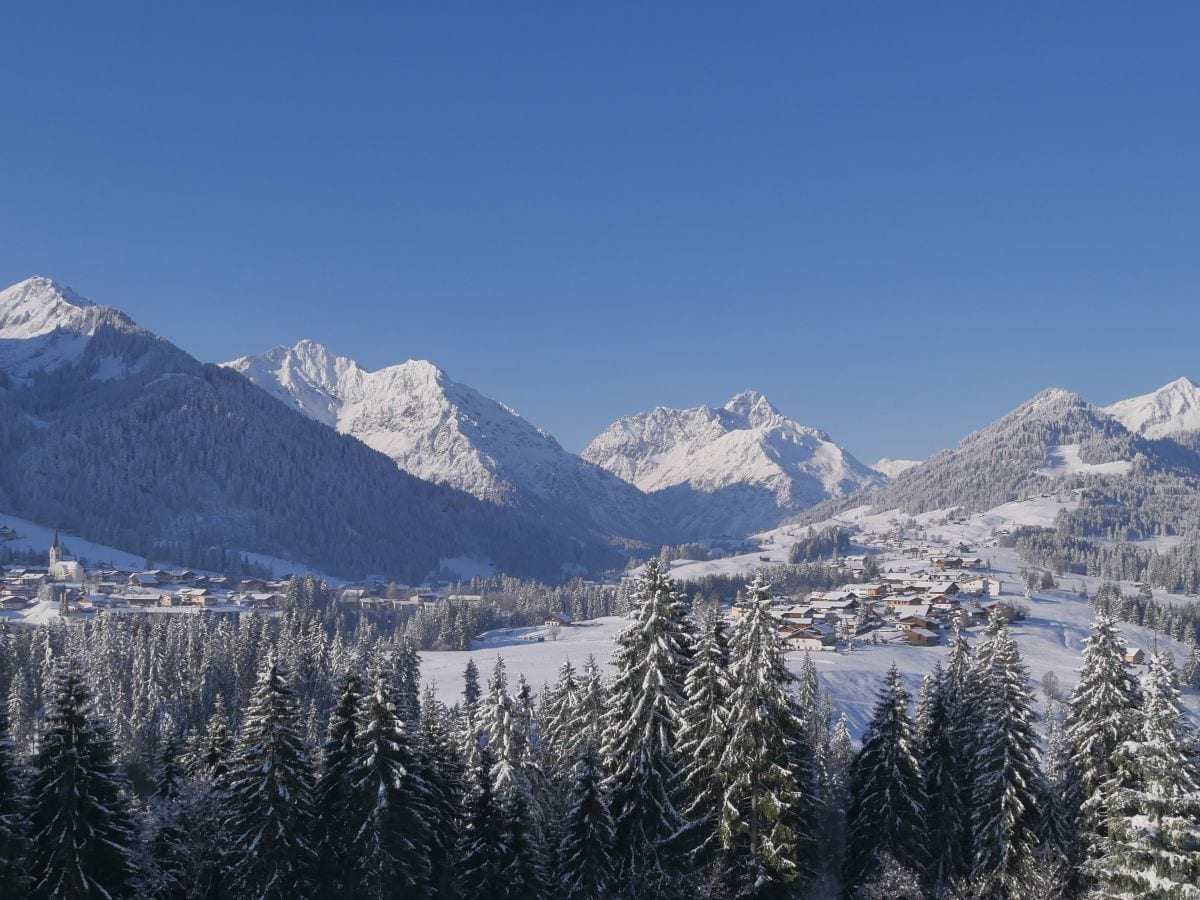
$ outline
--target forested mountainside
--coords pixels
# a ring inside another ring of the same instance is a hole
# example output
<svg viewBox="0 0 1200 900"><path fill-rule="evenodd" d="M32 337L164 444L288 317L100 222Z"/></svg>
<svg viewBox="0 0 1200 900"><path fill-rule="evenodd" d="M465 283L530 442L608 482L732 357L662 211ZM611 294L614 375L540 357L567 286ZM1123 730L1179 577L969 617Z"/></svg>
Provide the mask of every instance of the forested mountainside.
<svg viewBox="0 0 1200 900"><path fill-rule="evenodd" d="M508 571L557 575L562 564L618 560L605 547L570 541L556 529L451 488L426 482L398 470L385 456L287 408L235 372L202 363L113 310L73 305L71 294L47 279L34 279L0 293L0 309L16 310L0 323L0 361L9 361L0 397L0 509L32 520L56 524L112 546L201 566L222 548L294 559L333 574L382 576L419 580L437 568L441 558L468 556L489 560ZM60 310L60 316L35 320L15 313L50 306Z"/></svg>
<svg viewBox="0 0 1200 900"><path fill-rule="evenodd" d="M955 449L943 451L904 471L886 486L826 504L807 513L802 519L817 520L830 512L866 503L879 510L896 508L913 515L935 509L962 507L969 510L984 510L1047 490L1094 483L1102 478L1116 484L1158 475L1174 478L1189 478L1196 462L1195 454L1172 442L1151 441L1129 432L1121 423L1072 392L1050 388L985 428L964 438Z"/></svg>

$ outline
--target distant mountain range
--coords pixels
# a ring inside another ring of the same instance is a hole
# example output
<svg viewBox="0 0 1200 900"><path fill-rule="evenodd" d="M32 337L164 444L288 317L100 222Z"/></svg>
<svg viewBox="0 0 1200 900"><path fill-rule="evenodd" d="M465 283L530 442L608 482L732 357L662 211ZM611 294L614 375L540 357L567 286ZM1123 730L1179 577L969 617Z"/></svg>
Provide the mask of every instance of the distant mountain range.
<svg viewBox="0 0 1200 900"><path fill-rule="evenodd" d="M203 364L112 308L97 305L49 279L37 276L0 292L0 511L73 530L92 540L134 552L215 567L242 551L298 560L332 574L420 579L456 557L488 562L505 571L549 576L616 565L665 543L749 533L858 504L916 512L953 507L984 509L1043 490L1088 486L1082 511L1111 530L1123 527L1099 499L1137 495L1164 529L1200 518L1200 387L1184 377L1152 393L1100 408L1065 390L1047 390L991 425L925 461L882 459L869 468L820 430L790 419L754 390L738 394L722 407L661 408L617 420L576 456L504 404L452 379L434 364L416 359L372 372L310 340L218 366ZM1143 515L1131 531L1151 527Z"/></svg>
<svg viewBox="0 0 1200 900"><path fill-rule="evenodd" d="M364 370L355 361L335 355L313 341L302 341L290 348L278 347L259 356L242 358L226 364L294 409L345 434L351 435L393 460L403 470L422 479L460 489L484 501L517 509L575 538L661 544L675 537L677 531L658 503L624 481L564 450L552 436L521 417L515 410L453 380L431 362L414 360L375 371Z"/></svg>
<svg viewBox="0 0 1200 900"><path fill-rule="evenodd" d="M733 397L724 407L662 408L620 419L594 439L583 452L583 457L660 499L673 519L689 536L739 535L770 528L794 513L819 502L883 483L886 477L858 461L822 431L801 424L783 415L761 394L750 390Z"/></svg>

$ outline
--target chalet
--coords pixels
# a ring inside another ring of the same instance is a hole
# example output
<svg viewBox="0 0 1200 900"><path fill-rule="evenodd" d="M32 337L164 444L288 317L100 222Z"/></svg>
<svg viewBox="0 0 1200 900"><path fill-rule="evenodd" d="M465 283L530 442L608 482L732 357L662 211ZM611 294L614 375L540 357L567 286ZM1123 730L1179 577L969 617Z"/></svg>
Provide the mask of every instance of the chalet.
<svg viewBox="0 0 1200 900"><path fill-rule="evenodd" d="M269 586L265 580L256 578L248 578L240 580L239 587L240 591L244 594L265 593L269 591Z"/></svg>
<svg viewBox="0 0 1200 900"><path fill-rule="evenodd" d="M558 626L567 627L573 625L574 621L572 617L564 613L558 612L552 612L545 617L543 624L546 626Z"/></svg>
<svg viewBox="0 0 1200 900"><path fill-rule="evenodd" d="M903 630L911 630L915 628L925 629L936 633L940 627L932 618L923 615L907 614L897 619L897 627Z"/></svg>
<svg viewBox="0 0 1200 900"><path fill-rule="evenodd" d="M792 650L823 651L836 649L836 632L832 627L818 623L792 631L785 636L783 641L785 648Z"/></svg>
<svg viewBox="0 0 1200 900"><path fill-rule="evenodd" d="M910 644L921 646L934 646L940 643L940 637L938 633L925 628L911 628L907 630L907 639Z"/></svg>
<svg viewBox="0 0 1200 900"><path fill-rule="evenodd" d="M23 609L29 605L30 600L29 597L12 594L5 594L0 597L0 609L11 610L16 610Z"/></svg>
<svg viewBox="0 0 1200 900"><path fill-rule="evenodd" d="M954 581L938 583L931 586L928 591L931 596L939 598L944 597L950 597L959 593L960 589L958 583Z"/></svg>
<svg viewBox="0 0 1200 900"><path fill-rule="evenodd" d="M285 604L286 599L282 594L271 592L255 592L248 595L251 607L255 609L275 609L280 608Z"/></svg>
<svg viewBox="0 0 1200 900"><path fill-rule="evenodd" d="M134 573L129 576L128 581L129 586L142 588L157 587L162 583L157 572L148 571L146 572Z"/></svg>
<svg viewBox="0 0 1200 900"><path fill-rule="evenodd" d="M0 525L0 541L10 541L15 540L18 536L16 531L8 525Z"/></svg>
<svg viewBox="0 0 1200 900"><path fill-rule="evenodd" d="M1134 647L1127 647L1125 655L1125 662L1129 665L1143 665L1145 661L1145 657L1144 653L1141 649Z"/></svg>

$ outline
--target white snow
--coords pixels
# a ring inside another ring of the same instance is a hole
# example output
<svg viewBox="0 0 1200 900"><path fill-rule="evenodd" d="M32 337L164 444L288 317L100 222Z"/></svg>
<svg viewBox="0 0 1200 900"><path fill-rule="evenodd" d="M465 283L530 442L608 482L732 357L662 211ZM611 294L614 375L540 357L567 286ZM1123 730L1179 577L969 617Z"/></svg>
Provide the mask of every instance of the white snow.
<svg viewBox="0 0 1200 900"><path fill-rule="evenodd" d="M413 360L371 372L351 360L334 354L320 345L305 339L291 348L277 347L260 356L246 357L224 364L242 374L292 408L358 439L394 460L400 468L420 478L457 488L484 500L511 506L530 496L559 510L584 511L604 532L615 534L661 534L658 523L647 518L650 506L643 497L616 478L563 449L552 436L520 416L512 408L451 379L429 361Z"/></svg>
<svg viewBox="0 0 1200 900"><path fill-rule="evenodd" d="M622 617L605 617L559 628L557 640L553 639L553 630L545 627L499 629L482 636L486 639L475 643L472 651L424 651L420 653L422 679L425 684L436 683L439 698L451 704L461 699L464 670L469 659L474 659L485 682L498 654L503 656L512 685L519 674L524 674L534 688L539 691L543 683L553 683L560 665L568 659L580 670L589 654L594 654L607 676L613 674L607 667L614 646L613 638L628 623Z"/></svg>
<svg viewBox="0 0 1200 900"><path fill-rule="evenodd" d="M872 464L871 468L881 473L890 479L894 479L904 472L913 467L921 464L922 460L900 459L895 459L884 457Z"/></svg>
<svg viewBox="0 0 1200 900"><path fill-rule="evenodd" d="M1120 475L1128 473L1132 466L1132 462L1125 460L1119 460L1106 463L1092 464L1082 462L1079 457L1080 444L1060 445L1049 449L1052 460L1051 466L1037 470L1037 474L1053 478L1068 475Z"/></svg>
<svg viewBox="0 0 1200 900"><path fill-rule="evenodd" d="M91 336L102 321L129 321L123 314L95 304L49 278L34 276L0 291L0 368L19 379L25 379L38 370L50 371L80 360Z"/></svg>
<svg viewBox="0 0 1200 900"><path fill-rule="evenodd" d="M139 570L145 567L145 558L63 532L59 534L61 541L77 558L85 560L92 566L102 563L110 564L116 568L128 570ZM4 513L0 511L0 525L6 525L14 529L18 535L16 539L4 542L0 545L15 550L30 550L40 553L46 553L53 539L55 529Z"/></svg>
<svg viewBox="0 0 1200 900"><path fill-rule="evenodd" d="M1200 430L1200 386L1187 377L1182 377L1153 392L1117 402L1103 409L1129 429L1150 438L1161 438L1187 431Z"/></svg>
<svg viewBox="0 0 1200 900"><path fill-rule="evenodd" d="M699 520L685 524L692 532L718 521L724 526L708 533L742 534L765 526L764 516L777 521L787 513L885 481L883 475L858 461L822 431L801 424L783 415L761 394L750 390L734 396L723 408L704 406L687 409L656 408L653 412L623 417L595 438L583 452L583 457L647 492L663 491L667 503L675 500ZM691 498L671 492L682 487L713 497L700 513L688 505Z"/></svg>

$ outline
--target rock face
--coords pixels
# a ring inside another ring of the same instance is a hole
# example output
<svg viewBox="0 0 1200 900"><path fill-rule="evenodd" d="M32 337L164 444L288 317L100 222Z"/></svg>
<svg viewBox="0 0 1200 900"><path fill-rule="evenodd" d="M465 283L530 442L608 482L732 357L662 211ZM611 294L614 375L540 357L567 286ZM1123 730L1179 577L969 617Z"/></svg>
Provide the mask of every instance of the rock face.
<svg viewBox="0 0 1200 900"><path fill-rule="evenodd" d="M552 436L521 417L515 410L449 378L445 372L428 361L414 360L370 372L351 359L337 356L313 341L302 341L291 348L277 347L262 355L236 360L227 364L294 409L364 443L394 460L401 469L425 480L451 486L488 502L517 508L574 536L603 536L610 539L662 543L675 535L659 504L620 479L564 450Z"/></svg>
<svg viewBox="0 0 1200 900"><path fill-rule="evenodd" d="M1104 408L1107 413L1122 422L1129 430L1150 438L1172 437L1187 432L1200 431L1200 386L1187 377L1182 377L1151 393L1120 401Z"/></svg>
<svg viewBox="0 0 1200 900"><path fill-rule="evenodd" d="M660 409L621 418L591 442L582 457L661 499L672 517L689 538L744 534L769 528L815 503L882 483L886 478L857 460L822 431L802 425L782 414L761 394L750 390L734 397L722 408L704 406L688 409Z"/></svg>

